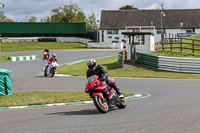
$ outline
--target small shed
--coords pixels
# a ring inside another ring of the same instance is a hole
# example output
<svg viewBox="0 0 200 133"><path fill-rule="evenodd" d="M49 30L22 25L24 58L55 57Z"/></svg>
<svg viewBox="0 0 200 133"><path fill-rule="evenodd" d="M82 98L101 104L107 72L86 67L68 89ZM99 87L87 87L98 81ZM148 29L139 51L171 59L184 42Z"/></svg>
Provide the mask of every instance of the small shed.
<svg viewBox="0 0 200 133"><path fill-rule="evenodd" d="M150 53L151 51L155 51L154 36L155 35L151 32L122 32L122 34L128 36L128 42L127 40L128 46L127 44L128 54L128 59L130 60L134 59L133 60L137 59L135 57L136 52L146 53ZM137 43L136 41L137 38Z"/></svg>

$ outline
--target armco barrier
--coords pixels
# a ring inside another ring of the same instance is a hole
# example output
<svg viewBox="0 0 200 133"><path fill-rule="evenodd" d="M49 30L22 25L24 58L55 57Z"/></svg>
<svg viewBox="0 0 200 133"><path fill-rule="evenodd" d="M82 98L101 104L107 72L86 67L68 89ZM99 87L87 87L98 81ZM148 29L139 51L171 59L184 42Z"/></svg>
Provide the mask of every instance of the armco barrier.
<svg viewBox="0 0 200 133"><path fill-rule="evenodd" d="M37 55L32 55L28 56L21 56L9 57L10 59L10 61L21 61L32 60L36 60L37 59Z"/></svg>
<svg viewBox="0 0 200 133"><path fill-rule="evenodd" d="M120 68L124 67L124 51L120 52L119 51L118 58L118 62L117 67Z"/></svg>
<svg viewBox="0 0 200 133"><path fill-rule="evenodd" d="M188 58L174 57L158 56L147 54L136 52L137 62L145 66L146 67L156 69L175 72L194 73L200 73L200 59L198 58Z"/></svg>
<svg viewBox="0 0 200 133"><path fill-rule="evenodd" d="M158 69L158 57L157 56L148 54L136 52L136 54L137 62L143 65L144 66L149 68Z"/></svg>

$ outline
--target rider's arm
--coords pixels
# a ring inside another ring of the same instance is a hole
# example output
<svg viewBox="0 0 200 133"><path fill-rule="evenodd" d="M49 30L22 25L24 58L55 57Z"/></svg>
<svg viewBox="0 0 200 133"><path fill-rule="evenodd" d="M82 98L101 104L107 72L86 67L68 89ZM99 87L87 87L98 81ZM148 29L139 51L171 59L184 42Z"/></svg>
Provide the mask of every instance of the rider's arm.
<svg viewBox="0 0 200 133"><path fill-rule="evenodd" d="M97 68L98 66L102 74L102 76L101 80L106 80L107 76L108 78L108 73L102 65L98 65Z"/></svg>
<svg viewBox="0 0 200 133"><path fill-rule="evenodd" d="M87 79L90 77L90 71L88 69L86 73Z"/></svg>
<svg viewBox="0 0 200 133"><path fill-rule="evenodd" d="M49 60L48 58L48 64L50 64L53 59L52 56Z"/></svg>

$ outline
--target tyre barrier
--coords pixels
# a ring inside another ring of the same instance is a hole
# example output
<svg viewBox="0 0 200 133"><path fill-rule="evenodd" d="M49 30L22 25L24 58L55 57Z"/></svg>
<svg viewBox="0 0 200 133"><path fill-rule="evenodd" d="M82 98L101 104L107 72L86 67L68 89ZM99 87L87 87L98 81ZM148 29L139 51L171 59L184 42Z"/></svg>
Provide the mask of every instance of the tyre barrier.
<svg viewBox="0 0 200 133"><path fill-rule="evenodd" d="M38 38L38 42L57 42L57 39L55 38Z"/></svg>
<svg viewBox="0 0 200 133"><path fill-rule="evenodd" d="M16 61L21 61L32 60L36 60L38 58L37 55L32 55L28 56L21 56L9 57L10 61L13 61L11 62Z"/></svg>
<svg viewBox="0 0 200 133"><path fill-rule="evenodd" d="M13 94L11 90L11 73L10 75L11 71L4 69L0 69L0 96L11 95Z"/></svg>
<svg viewBox="0 0 200 133"><path fill-rule="evenodd" d="M118 56L118 60L117 67L119 68L123 68L124 66L124 51L120 52L119 52Z"/></svg>

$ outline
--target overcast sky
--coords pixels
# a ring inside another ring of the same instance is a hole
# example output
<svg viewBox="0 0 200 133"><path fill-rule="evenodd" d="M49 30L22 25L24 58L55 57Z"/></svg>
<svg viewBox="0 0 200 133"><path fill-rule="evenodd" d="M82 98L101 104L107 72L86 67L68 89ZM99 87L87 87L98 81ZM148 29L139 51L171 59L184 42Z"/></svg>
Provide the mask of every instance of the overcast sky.
<svg viewBox="0 0 200 133"><path fill-rule="evenodd" d="M51 9L57 8L58 7L62 7L65 5L70 3L70 0L0 0L0 3L3 3L5 7L3 10L5 15L12 20L20 22L20 21L24 21L26 17L24 17L28 14L31 16L35 16L38 18L37 21L40 21L40 19L50 14ZM140 9L153 9L160 8L160 3L161 5L162 0L71 0L74 2L72 3L77 3L79 7L83 9L83 10L86 14L86 16L90 15L93 10L95 14L98 21L100 19L101 11L102 10L118 10L120 6L129 5L134 5L134 7L136 7ZM164 4L164 8L169 9L187 9L200 8L200 0L163 0Z"/></svg>

